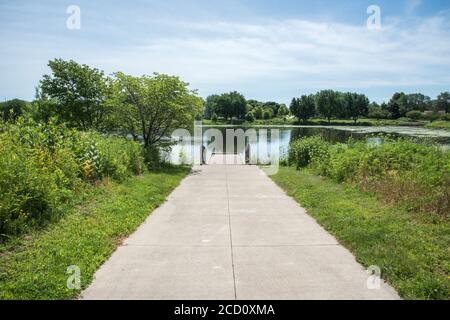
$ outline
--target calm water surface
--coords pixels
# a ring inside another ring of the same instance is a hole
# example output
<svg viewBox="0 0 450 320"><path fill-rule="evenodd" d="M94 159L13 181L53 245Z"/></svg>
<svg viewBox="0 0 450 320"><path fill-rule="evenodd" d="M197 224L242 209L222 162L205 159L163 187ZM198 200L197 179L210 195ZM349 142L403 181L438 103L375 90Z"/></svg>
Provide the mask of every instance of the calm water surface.
<svg viewBox="0 0 450 320"><path fill-rule="evenodd" d="M446 148L450 148L450 131L440 130L435 130L418 127L388 126L361 127L355 126L278 126L274 127L260 126L253 127L258 133L265 128L269 132L267 136L258 137L257 142L249 142L252 155L257 153L261 161L268 161L272 147L271 142L270 129L279 129L279 150L281 157L287 156L290 142L298 138L316 135L320 135L330 142L344 142L351 138L362 140L379 137L389 134L395 137L411 137L421 140L425 139L440 144ZM166 160L176 164L183 163L191 163L193 159L193 139L186 139L174 145L169 153L165 153ZM235 130L240 129L246 130L250 129L237 126L203 126L203 133L210 129L216 129L223 133L223 145L225 150L226 142L226 130L231 129ZM209 159L213 153L218 151L213 149L213 143L204 137L203 142L197 141L199 147L202 142L205 147L206 154L206 158ZM234 141L234 153L239 154L244 158L245 150L243 146Z"/></svg>

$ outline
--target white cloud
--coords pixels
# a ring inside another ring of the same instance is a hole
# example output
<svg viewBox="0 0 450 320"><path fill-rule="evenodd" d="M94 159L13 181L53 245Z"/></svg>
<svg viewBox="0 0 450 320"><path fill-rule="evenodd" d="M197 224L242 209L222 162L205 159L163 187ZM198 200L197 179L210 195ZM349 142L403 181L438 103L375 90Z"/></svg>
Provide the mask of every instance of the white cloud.
<svg viewBox="0 0 450 320"><path fill-rule="evenodd" d="M235 89L256 98L285 99L306 91L327 88L359 90L363 92L374 87L392 88L391 93L401 87L415 87L450 86L450 24L447 16L436 16L427 19L412 18L408 20L392 19L383 25L382 31L369 31L365 26L297 20L266 20L256 23L214 22L170 22L170 31L141 34L135 44L103 46L102 44L89 42L73 42L72 38L37 38L31 54L29 41L12 41L16 44L0 54L5 79L10 74L28 74L31 66L24 63L17 63L8 69L9 59L21 56L40 71L48 59L59 57L74 59L104 69L108 74L118 70L137 75L150 74L155 71L179 75L198 89L202 95ZM6 85L12 88L17 84L3 79ZM164 22L157 22L159 30L165 30ZM30 89L37 83L35 76L29 85Z"/></svg>
<svg viewBox="0 0 450 320"><path fill-rule="evenodd" d="M384 26L381 32L367 30L366 28L342 24L330 24L299 20L269 21L259 24L250 24L223 22L215 23L184 23L178 26L184 30L181 36L162 36L149 40L146 44L121 53L110 54L111 59L108 63L134 73L157 70L183 76L205 92L210 88L235 86L234 88L256 86L265 81L270 82L273 87L282 86L293 86L298 90L305 88L325 88L329 87L364 88L376 86L425 86L449 84L450 56L450 37L448 20L442 17L436 17L419 21L412 20Z"/></svg>

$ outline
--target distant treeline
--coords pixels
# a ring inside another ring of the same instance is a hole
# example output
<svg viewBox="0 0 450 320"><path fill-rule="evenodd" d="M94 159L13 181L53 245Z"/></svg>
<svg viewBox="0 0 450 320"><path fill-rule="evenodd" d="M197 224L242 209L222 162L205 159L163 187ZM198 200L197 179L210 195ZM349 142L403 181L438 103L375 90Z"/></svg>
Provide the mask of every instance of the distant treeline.
<svg viewBox="0 0 450 320"><path fill-rule="evenodd" d="M204 117L213 121L219 118L228 120L233 119L244 119L248 121L253 121L257 119L270 119L278 117L294 116L300 120L305 121L311 118L320 117L328 119L351 119L356 122L359 118L388 119L397 119L407 117L416 120L421 118L433 121L438 118L441 114L450 112L450 92L443 92L434 101L429 97L419 93L411 94L395 93L388 103L379 104L372 102L363 94L347 92L341 92L330 90L323 90L315 94L303 95L298 98L293 98L289 108L284 104L273 102L262 102L254 100L246 100L244 96L236 91L219 95L211 95L206 99Z"/></svg>
<svg viewBox="0 0 450 320"><path fill-rule="evenodd" d="M205 119L218 120L219 118L227 120L236 119L245 120L250 122L261 119L283 118L293 116L304 122L311 118L346 119L356 121L360 118L385 119L398 119L404 117L414 120L423 119L433 121L438 119L449 120L450 106L450 92L443 92L435 99L420 93L406 94L402 92L395 93L388 103L379 104L372 102L363 94L330 90L323 90L316 93L293 98L289 107L282 103L248 100L240 93L236 91L219 95L211 95L204 101L187 90L187 84L177 79L158 75L153 78L131 78L117 72L113 78L105 77L101 71L71 61L56 60L48 62L53 72L53 76L46 75L40 83L35 101L31 103L17 99L0 103L0 113L4 121L13 120L25 113L31 114L40 120L56 116L77 128L112 129L110 121L119 119L120 126L125 126L124 130L135 135L139 134L140 120L138 115L127 117L130 113L125 112L133 103L137 109L143 104L155 107L159 89L154 93L148 92L146 97L139 97L142 101L133 100L137 93L142 94L151 82L175 82L182 88L183 98L178 101L187 105L180 114L186 113L199 118L202 112ZM171 98L176 97L175 90L166 103L160 106L160 111L167 111ZM134 94L124 95L127 88L136 90ZM111 109L119 110L115 116Z"/></svg>
<svg viewBox="0 0 450 320"><path fill-rule="evenodd" d="M206 119L217 120L219 117L228 120L235 118L240 119L245 119L249 121L253 121L256 119L270 119L279 116L285 116L289 114L289 110L285 104L281 104L274 102L262 102L254 100L246 100L244 96L236 91L227 93L219 95L211 95L206 98L204 116Z"/></svg>
<svg viewBox="0 0 450 320"><path fill-rule="evenodd" d="M3 102L0 103L0 113L3 120L6 121L14 120L21 116L29 103L29 102L23 100L17 99L12 99L14 100L10 100Z"/></svg>

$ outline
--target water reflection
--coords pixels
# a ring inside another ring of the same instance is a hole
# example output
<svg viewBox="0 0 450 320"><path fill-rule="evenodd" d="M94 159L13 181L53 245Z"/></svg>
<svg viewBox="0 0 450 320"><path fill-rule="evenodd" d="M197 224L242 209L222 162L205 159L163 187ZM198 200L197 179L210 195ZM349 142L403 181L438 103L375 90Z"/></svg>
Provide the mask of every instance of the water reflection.
<svg viewBox="0 0 450 320"><path fill-rule="evenodd" d="M341 127L303 126L293 126L291 127L278 127L279 131L279 153L282 159L287 156L290 142L298 138L319 135L328 141L333 142L344 142L351 138L358 140L363 140L372 139L385 134L389 134L394 137L399 136L405 136L414 137L418 139L429 139L446 147L450 144L450 132L442 130L429 130L424 128L406 127ZM164 156L166 160L176 164L187 163L193 163L194 157L194 145L202 145L205 147L205 156L206 160L210 159L215 153L225 152L238 154L245 160L245 149L248 144L250 147L250 153L252 158L258 157L258 163L268 163L271 155L272 141L269 128L262 126L253 128L257 133L257 139L246 139L245 145L239 143L235 138L233 142L233 150L226 150L227 141L226 136L226 129L239 130L241 129L245 131L250 128L245 128L229 126L203 126L203 133L204 136L203 141L198 141L194 144L192 139L184 139L173 146L170 152L166 153ZM205 133L212 129L221 132L223 138L221 151L215 148L214 138L208 137ZM267 137L263 132L267 128Z"/></svg>

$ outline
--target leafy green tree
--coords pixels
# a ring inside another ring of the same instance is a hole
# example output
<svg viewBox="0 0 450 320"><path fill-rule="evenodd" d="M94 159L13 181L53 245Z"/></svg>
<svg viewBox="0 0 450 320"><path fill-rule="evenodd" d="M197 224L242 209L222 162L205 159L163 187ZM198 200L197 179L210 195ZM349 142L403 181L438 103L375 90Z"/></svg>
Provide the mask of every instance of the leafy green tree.
<svg viewBox="0 0 450 320"><path fill-rule="evenodd" d="M255 120L255 118L253 112L248 112L245 117L245 120L248 122L254 122Z"/></svg>
<svg viewBox="0 0 450 320"><path fill-rule="evenodd" d="M278 115L280 117L284 117L288 115L289 115L289 110L285 104L281 104L278 110L277 116Z"/></svg>
<svg viewBox="0 0 450 320"><path fill-rule="evenodd" d="M382 119L386 119L389 117L389 113L386 109L379 105L375 102L373 102L369 105L368 110L368 117L372 119L376 119L378 120Z"/></svg>
<svg viewBox="0 0 450 320"><path fill-rule="evenodd" d="M406 113L406 117L414 121L416 121L422 118L423 114L419 111L415 110L411 110L413 111L410 111Z"/></svg>
<svg viewBox="0 0 450 320"><path fill-rule="evenodd" d="M266 119L271 119L275 117L275 114L272 108L268 107L267 107L263 109L263 118ZM269 114L269 118L265 117L264 118L264 113L268 113Z"/></svg>
<svg viewBox="0 0 450 320"><path fill-rule="evenodd" d="M0 103L0 110L2 117L3 121L13 121L23 114L26 109L28 105L28 102L18 99L12 99L14 100L10 100Z"/></svg>
<svg viewBox="0 0 450 320"><path fill-rule="evenodd" d="M268 120L272 118L272 114L271 109L267 108L269 109L265 109L263 112L263 118L264 120Z"/></svg>
<svg viewBox="0 0 450 320"><path fill-rule="evenodd" d="M57 108L56 111L62 121L66 122L71 126L75 127L82 130L94 129L101 130L105 129L105 123L108 112L105 102L107 98L107 79L102 71L85 65L81 65L72 60L66 61L59 59L55 59L48 64L52 71L52 75L45 75L40 83L42 94L56 101Z"/></svg>
<svg viewBox="0 0 450 320"><path fill-rule="evenodd" d="M140 137L144 137L144 124L142 121L140 110L133 101L131 96L135 92L127 92L123 82L121 82L123 75L118 73L113 81L111 81L109 89L110 93L107 102L111 109L111 113L108 118L108 127L125 135L131 135L135 141L138 141Z"/></svg>
<svg viewBox="0 0 450 320"><path fill-rule="evenodd" d="M406 96L407 106L407 110L410 111L418 111L423 112L426 110L431 109L431 98L420 93L413 93L415 94L410 94Z"/></svg>
<svg viewBox="0 0 450 320"><path fill-rule="evenodd" d="M290 109L290 113L296 117L299 118L299 99L294 97L291 101L289 108Z"/></svg>
<svg viewBox="0 0 450 320"><path fill-rule="evenodd" d="M407 95L406 97L405 93L401 92L402 93L395 93L389 102L387 106L389 112L390 112L391 116L393 119L397 119L404 116L408 110Z"/></svg>
<svg viewBox="0 0 450 320"><path fill-rule="evenodd" d="M338 112L341 108L342 104L342 100L339 92L331 90L323 90L318 92L315 99L317 110L319 114L327 119L330 124L332 117L337 116Z"/></svg>
<svg viewBox="0 0 450 320"><path fill-rule="evenodd" d="M170 136L175 129L191 127L195 117L202 113L203 104L203 100L197 96L197 92L193 91L188 88L189 84L180 80L178 77L155 73L151 76L135 77L116 72L114 81L115 111L118 119L122 118L125 129L129 132L135 130L134 135L138 134L142 136L146 148L149 149L157 145L164 138ZM132 126L128 126L128 123L138 124L138 127Z"/></svg>
<svg viewBox="0 0 450 320"><path fill-rule="evenodd" d="M214 112L211 117L211 119L215 124L218 120L218 117L216 113Z"/></svg>
<svg viewBox="0 0 450 320"><path fill-rule="evenodd" d="M316 112L315 99L314 95L303 95L299 98L294 98L291 103L290 109L292 114L304 122L315 115Z"/></svg>
<svg viewBox="0 0 450 320"><path fill-rule="evenodd" d="M247 104L251 106L251 110L252 110L258 107L261 107L265 104L261 102L253 99L249 100L247 100Z"/></svg>
<svg viewBox="0 0 450 320"><path fill-rule="evenodd" d="M59 119L58 112L58 107L56 99L50 99L47 95L43 94L41 89L37 86L35 94L35 99L28 106L26 113L26 117L32 118L35 122L42 123L49 123L51 119L54 123L63 122L63 121Z"/></svg>
<svg viewBox="0 0 450 320"><path fill-rule="evenodd" d="M368 112L369 100L366 96L362 94L352 93L346 93L343 97L343 104L345 112L345 118L350 118L356 123L359 118L362 117L367 116Z"/></svg>
<svg viewBox="0 0 450 320"><path fill-rule="evenodd" d="M218 98L217 103L218 108L217 111L218 115L219 115L226 119L231 119L234 117L241 119L245 117L246 111L246 107L247 103L243 95L235 91L233 92L223 94Z"/></svg>
<svg viewBox="0 0 450 320"><path fill-rule="evenodd" d="M252 111L256 119L262 119L263 117L263 110L261 106L256 106L258 107L255 107Z"/></svg>
<svg viewBox="0 0 450 320"><path fill-rule="evenodd" d="M448 92L443 92L438 96L436 101L435 103L435 107L436 111L445 111L446 113L450 113L450 93Z"/></svg>
<svg viewBox="0 0 450 320"><path fill-rule="evenodd" d="M278 111L281 106L281 105L275 102L270 101L263 104L263 109L269 109L270 107L271 111L272 117L278 115Z"/></svg>
<svg viewBox="0 0 450 320"><path fill-rule="evenodd" d="M204 115L205 119L212 119L212 116L215 112L217 115L218 107L218 101L220 97L221 96L214 94L216 95L211 95L206 98L205 106L205 110Z"/></svg>
<svg viewBox="0 0 450 320"><path fill-rule="evenodd" d="M428 112L423 115L423 119L430 121L431 123L435 121L440 119L440 114L436 112Z"/></svg>

